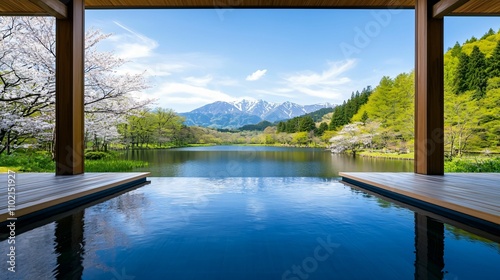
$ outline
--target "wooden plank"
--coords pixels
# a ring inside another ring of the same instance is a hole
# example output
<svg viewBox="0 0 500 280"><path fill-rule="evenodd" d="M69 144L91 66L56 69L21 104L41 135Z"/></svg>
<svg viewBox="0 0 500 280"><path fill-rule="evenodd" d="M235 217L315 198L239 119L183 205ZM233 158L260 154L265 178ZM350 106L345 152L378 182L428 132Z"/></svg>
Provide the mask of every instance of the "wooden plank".
<svg viewBox="0 0 500 280"><path fill-rule="evenodd" d="M318 8L341 9L414 9L416 0L337 0L333 1L329 0L276 0L272 1L252 0L85 0L85 5L87 9L131 9L144 8L153 9L158 8L162 9L167 8L197 8L220 9L247 8ZM484 15L500 15L500 1L482 0L470 0L464 5L458 8L450 14L460 16L473 15L477 16ZM29 2L32 0L2 0L0 3L0 15L50 15L45 11L36 5Z"/></svg>
<svg viewBox="0 0 500 280"><path fill-rule="evenodd" d="M67 6L58 0L29 0L33 3L41 8L49 14L59 19L63 19L67 18Z"/></svg>
<svg viewBox="0 0 500 280"><path fill-rule="evenodd" d="M471 0L459 7L450 15L453 16L500 16L500 1L484 0Z"/></svg>
<svg viewBox="0 0 500 280"><path fill-rule="evenodd" d="M330 8L376 8L380 9L393 8L412 8L415 0L337 0L333 1L329 0L280 0L274 1L252 0L147 0L122 0L118 1L114 0L86 0L86 7L90 9L105 9L128 8L163 8L167 7L174 8L213 8L217 9L226 8L272 8L276 7L287 8L305 8L312 7L317 8L321 7Z"/></svg>
<svg viewBox="0 0 500 280"><path fill-rule="evenodd" d="M339 172L340 176L396 194L401 195L448 209L470 216L500 225L500 183L500 174L496 173L468 174L452 173L448 173L443 176L434 176L422 175L411 173L389 173ZM469 185L471 181L475 181L477 185L473 186Z"/></svg>
<svg viewBox="0 0 500 280"><path fill-rule="evenodd" d="M69 175L80 174L84 172L84 11L84 0L74 0L68 3L68 15L67 19L56 19L56 122L56 136L55 149L56 175Z"/></svg>
<svg viewBox="0 0 500 280"><path fill-rule="evenodd" d="M444 30L443 19L436 19L432 17L432 7L439 0L416 0L416 28L415 97L415 172L419 174L436 175L440 175L444 174L444 56L443 52L444 38Z"/></svg>
<svg viewBox="0 0 500 280"><path fill-rule="evenodd" d="M433 6L433 17L436 18L442 18L450 14L455 10L469 1L470 0L441 0Z"/></svg>
<svg viewBox="0 0 500 280"><path fill-rule="evenodd" d="M17 174L16 183L16 192L15 217L20 217L64 203L70 202L89 195L94 194L146 178L151 173L90 173L71 176L56 176L47 173L31 174ZM0 203L0 222L4 222L9 217L7 203ZM1 201L7 201L7 188L0 190L0 197ZM0 174L0 180L7 181L7 174ZM34 182L35 177L39 180Z"/></svg>

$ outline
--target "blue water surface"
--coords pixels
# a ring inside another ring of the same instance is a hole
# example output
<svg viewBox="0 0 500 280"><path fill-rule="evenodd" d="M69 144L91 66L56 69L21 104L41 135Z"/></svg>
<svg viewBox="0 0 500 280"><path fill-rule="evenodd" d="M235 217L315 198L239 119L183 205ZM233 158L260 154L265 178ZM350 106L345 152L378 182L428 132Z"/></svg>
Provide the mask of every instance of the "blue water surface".
<svg viewBox="0 0 500 280"><path fill-rule="evenodd" d="M445 246L437 260L438 270L429 268L428 275L415 274L419 265L435 260L435 256L416 261L418 253L422 257L422 249L416 246L415 212L347 186L333 179L296 177L290 178L269 177L260 178L151 178L151 184L131 191L18 236L18 272L14 275L2 271L1 279L229 279L233 280L248 279L466 279L499 279L500 249L499 244L466 232L457 233L455 228L435 222L445 231L441 236ZM4 240L0 248L7 248Z"/></svg>

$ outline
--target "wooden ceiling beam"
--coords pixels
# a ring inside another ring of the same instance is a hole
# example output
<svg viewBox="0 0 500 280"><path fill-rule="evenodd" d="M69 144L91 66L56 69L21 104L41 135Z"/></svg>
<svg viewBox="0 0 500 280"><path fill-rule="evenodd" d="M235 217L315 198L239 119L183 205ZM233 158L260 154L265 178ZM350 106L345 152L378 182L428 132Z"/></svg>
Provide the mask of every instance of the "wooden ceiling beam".
<svg viewBox="0 0 500 280"><path fill-rule="evenodd" d="M58 19L66 19L67 17L67 6L63 3L58 0L28 0L31 2L41 8L45 11L50 15L55 17Z"/></svg>
<svg viewBox="0 0 500 280"><path fill-rule="evenodd" d="M466 3L470 1L468 0L441 0L433 6L433 17L438 19L443 17L449 15L458 8L465 4Z"/></svg>

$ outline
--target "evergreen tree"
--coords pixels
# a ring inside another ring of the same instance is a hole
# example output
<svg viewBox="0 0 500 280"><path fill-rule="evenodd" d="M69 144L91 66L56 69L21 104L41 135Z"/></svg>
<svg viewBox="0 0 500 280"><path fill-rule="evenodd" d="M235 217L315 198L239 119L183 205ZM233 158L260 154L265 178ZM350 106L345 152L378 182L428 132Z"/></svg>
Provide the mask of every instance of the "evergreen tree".
<svg viewBox="0 0 500 280"><path fill-rule="evenodd" d="M494 50L493 51L492 55L489 57L488 62L488 70L487 70L489 78L500 77L500 41L498 41Z"/></svg>
<svg viewBox="0 0 500 280"><path fill-rule="evenodd" d="M473 36L469 39L467 40L466 40L465 44L467 44L477 42L477 38Z"/></svg>
<svg viewBox="0 0 500 280"><path fill-rule="evenodd" d="M484 34L481 38L481 40L483 40L487 38L492 35L495 35L495 33L493 29L491 27L488 32Z"/></svg>
<svg viewBox="0 0 500 280"><path fill-rule="evenodd" d="M487 65L485 55L480 50L478 46L474 46L473 50L470 56L467 77L467 86L469 90L475 90L474 99L480 99L485 93L487 85L487 81L488 77L486 70Z"/></svg>
<svg viewBox="0 0 500 280"><path fill-rule="evenodd" d="M352 93L351 98L343 103L342 105L335 107L330 124L329 129L334 130L345 125L349 123L354 115L358 112L361 106L368 102L368 98L372 92L372 88L369 86L363 89L361 93L358 91Z"/></svg>
<svg viewBox="0 0 500 280"><path fill-rule="evenodd" d="M453 48L450 49L451 53L452 56L455 57L459 57L459 56L462 52L462 48L461 46L457 41Z"/></svg>
<svg viewBox="0 0 500 280"><path fill-rule="evenodd" d="M299 121L298 130L300 132L307 132L312 131L316 129L314 121L310 116L305 116L307 117L299 117Z"/></svg>
<svg viewBox="0 0 500 280"><path fill-rule="evenodd" d="M368 119L368 113L365 111L364 111L362 116L361 119L362 123L365 124L366 124L366 123Z"/></svg>
<svg viewBox="0 0 500 280"><path fill-rule="evenodd" d="M465 92L469 90L467 82L467 77L469 70L469 56L463 52L462 51L459 55L459 61L457 69L457 73L455 82L456 88L456 94L460 94Z"/></svg>
<svg viewBox="0 0 500 280"><path fill-rule="evenodd" d="M280 133L285 131L284 127L284 123L283 122L279 122L277 126L277 133Z"/></svg>
<svg viewBox="0 0 500 280"><path fill-rule="evenodd" d="M330 125L330 130L334 130L344 125L345 123L344 118L345 120L345 108L346 102L344 101L345 102L341 105L336 107L333 113L332 118Z"/></svg>
<svg viewBox="0 0 500 280"><path fill-rule="evenodd" d="M327 129L328 131L328 124L326 122L322 122L317 130L317 134L318 136L322 136Z"/></svg>

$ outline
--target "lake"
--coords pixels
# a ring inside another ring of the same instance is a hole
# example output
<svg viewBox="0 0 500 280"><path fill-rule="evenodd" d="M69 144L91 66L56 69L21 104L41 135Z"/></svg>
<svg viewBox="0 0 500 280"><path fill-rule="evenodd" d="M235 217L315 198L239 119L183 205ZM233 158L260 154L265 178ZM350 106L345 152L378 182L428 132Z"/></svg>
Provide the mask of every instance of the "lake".
<svg viewBox="0 0 500 280"><path fill-rule="evenodd" d="M500 260L500 246L498 239L478 230L468 231L456 224L446 224L436 215L429 217L428 212L383 198L343 184L337 179L339 171L413 171L413 162L334 155L321 149L268 147L215 146L164 150L129 151L123 154L124 158L149 161L149 167L142 170L152 171L151 184L126 191L107 198L96 204L78 208L51 218L34 228L29 225L16 224L16 273L7 272L9 240L0 238L0 263L5 265L0 271L0 279L99 279L252 280L399 279L486 279L497 280Z"/></svg>
<svg viewBox="0 0 500 280"><path fill-rule="evenodd" d="M158 150L136 150L124 152L123 158L128 159L145 161L149 163L149 167L133 170L137 171L150 171L154 177L316 177L327 178L338 177L338 172L345 171L366 171L413 172L413 161L358 157L353 158L353 156L333 154L328 150L316 148L272 147L254 146L209 146L207 147L194 147Z"/></svg>

